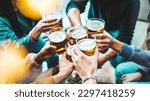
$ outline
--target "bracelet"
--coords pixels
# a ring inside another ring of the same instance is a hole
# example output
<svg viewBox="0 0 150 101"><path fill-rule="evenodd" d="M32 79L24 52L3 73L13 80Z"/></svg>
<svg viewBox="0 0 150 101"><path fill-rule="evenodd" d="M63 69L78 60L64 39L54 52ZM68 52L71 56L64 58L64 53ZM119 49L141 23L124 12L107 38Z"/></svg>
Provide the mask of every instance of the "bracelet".
<svg viewBox="0 0 150 101"><path fill-rule="evenodd" d="M82 83L83 83L89 80L90 79L95 79L97 83L98 79L96 75L91 75L87 77L83 79L82 78Z"/></svg>
<svg viewBox="0 0 150 101"><path fill-rule="evenodd" d="M37 71L41 68L39 68L40 67L42 64L37 63L35 60L35 55L33 58L33 68L34 66L33 71ZM38 67L38 68L35 68L37 67Z"/></svg>

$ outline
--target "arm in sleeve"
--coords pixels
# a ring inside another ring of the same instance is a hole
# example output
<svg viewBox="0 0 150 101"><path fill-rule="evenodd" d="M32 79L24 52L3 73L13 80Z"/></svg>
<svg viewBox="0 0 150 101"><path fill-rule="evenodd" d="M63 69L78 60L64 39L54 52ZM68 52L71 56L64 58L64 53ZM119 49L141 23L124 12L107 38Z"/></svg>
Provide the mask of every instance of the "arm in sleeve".
<svg viewBox="0 0 150 101"><path fill-rule="evenodd" d="M150 51L148 51L140 49L130 46L126 44L124 44L122 48L122 52L121 50L120 55L121 55L138 64L146 67L150 68Z"/></svg>
<svg viewBox="0 0 150 101"><path fill-rule="evenodd" d="M87 5L88 0L71 0L68 4L66 9L66 13L68 13L71 8L78 8L81 14L82 13L83 13L85 9L86 3Z"/></svg>
<svg viewBox="0 0 150 101"><path fill-rule="evenodd" d="M10 40L14 40L23 45L29 50L32 49L32 48L35 43L36 42L34 42L30 39L29 35L26 36L19 39L16 35L15 32L14 32L9 24L8 25L6 21L5 23L5 21L0 19L0 41Z"/></svg>
<svg viewBox="0 0 150 101"><path fill-rule="evenodd" d="M120 24L119 35L117 38L119 40L130 45L131 43L131 42L133 35L135 27L139 12L140 4L139 0L130 0L129 4L128 4L123 12L122 19Z"/></svg>

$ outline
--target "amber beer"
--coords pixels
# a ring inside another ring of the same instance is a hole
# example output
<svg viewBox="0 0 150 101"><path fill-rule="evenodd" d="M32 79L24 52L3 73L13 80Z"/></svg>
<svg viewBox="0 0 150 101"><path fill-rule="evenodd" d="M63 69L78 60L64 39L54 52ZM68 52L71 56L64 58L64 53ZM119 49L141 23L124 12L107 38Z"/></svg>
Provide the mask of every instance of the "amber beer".
<svg viewBox="0 0 150 101"><path fill-rule="evenodd" d="M83 39L78 42L77 44L79 49L84 53L89 56L90 56L94 55L96 48L96 40L95 39L91 39L87 38L88 39Z"/></svg>
<svg viewBox="0 0 150 101"><path fill-rule="evenodd" d="M76 40L78 39L79 40L84 38L87 37L87 34L85 30L81 27L76 27L78 28L71 28L68 30L68 34L70 39L69 40L69 44L73 45L76 44Z"/></svg>
<svg viewBox="0 0 150 101"><path fill-rule="evenodd" d="M67 42L68 41L66 33L62 31L55 31L57 32L52 32L48 37L50 41L51 45L53 45L57 47L55 51L56 53L61 54L64 52L65 52L65 45Z"/></svg>
<svg viewBox="0 0 150 101"><path fill-rule="evenodd" d="M52 24L51 25L52 28L63 27L62 16L60 12L52 12L54 13L49 13L45 15L44 19L46 20L44 21L47 21Z"/></svg>
<svg viewBox="0 0 150 101"><path fill-rule="evenodd" d="M88 20L87 19L86 25L86 29L89 37L91 37L91 35L95 34L99 34L104 32L105 22L103 19L96 18L92 18Z"/></svg>

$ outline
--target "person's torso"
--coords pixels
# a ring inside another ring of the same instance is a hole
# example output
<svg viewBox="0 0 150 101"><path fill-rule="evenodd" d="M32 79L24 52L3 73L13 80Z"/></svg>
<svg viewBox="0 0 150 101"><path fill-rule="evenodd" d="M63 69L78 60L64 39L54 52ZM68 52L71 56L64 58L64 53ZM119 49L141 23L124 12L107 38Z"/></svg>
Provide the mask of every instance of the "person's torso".
<svg viewBox="0 0 150 101"><path fill-rule="evenodd" d="M109 31L118 29L120 25L120 22L124 15L125 16L126 16L125 11L126 7L127 7L129 2L131 1L129 0L90 0L90 7L88 17L91 18L101 18L105 20L105 29Z"/></svg>
<svg viewBox="0 0 150 101"><path fill-rule="evenodd" d="M21 13L17 12L17 17L19 24L20 27L22 32L22 35L25 36L30 32L37 22L29 19L23 16Z"/></svg>

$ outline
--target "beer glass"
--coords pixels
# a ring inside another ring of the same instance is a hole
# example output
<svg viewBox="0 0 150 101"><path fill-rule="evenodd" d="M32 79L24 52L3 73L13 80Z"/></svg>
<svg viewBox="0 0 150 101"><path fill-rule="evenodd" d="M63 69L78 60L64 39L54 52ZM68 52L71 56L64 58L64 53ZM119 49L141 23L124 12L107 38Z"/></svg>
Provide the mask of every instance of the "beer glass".
<svg viewBox="0 0 150 101"><path fill-rule="evenodd" d="M67 42L65 46L66 52L66 59L70 61L71 62L72 62L71 53L72 50L74 45L73 45L68 42Z"/></svg>
<svg viewBox="0 0 150 101"><path fill-rule="evenodd" d="M96 34L100 34L104 32L105 22L103 19L95 18L90 18L92 19L88 19L86 23L86 30L88 34L89 37L91 37L91 35Z"/></svg>
<svg viewBox="0 0 150 101"><path fill-rule="evenodd" d="M45 14L44 18L43 16L43 21L50 23L51 23L51 29L59 27L63 27L62 16L60 12L54 12L50 13Z"/></svg>
<svg viewBox="0 0 150 101"><path fill-rule="evenodd" d="M78 26L80 27L71 27L71 28L67 30L67 33L69 37L69 43L72 45L76 44L76 39L81 39L87 37L87 34L85 30L82 26Z"/></svg>
<svg viewBox="0 0 150 101"><path fill-rule="evenodd" d="M96 48L96 38L94 37L87 38L89 37L82 39L78 41L77 39L77 45L80 50L87 55L90 56L94 55Z"/></svg>
<svg viewBox="0 0 150 101"><path fill-rule="evenodd" d="M86 30L88 34L89 38L90 37L95 34L103 34L105 25L105 21L103 19L97 18L92 18L88 20L87 19L86 26ZM98 50L101 51L105 50L107 48L102 47L98 47ZM101 37L96 37L96 39L101 39Z"/></svg>
<svg viewBox="0 0 150 101"><path fill-rule="evenodd" d="M51 45L53 45L57 47L55 51L56 53L61 54L65 51L65 45L68 41L67 35L66 34L64 30L59 30L57 31L50 31L50 35L49 33L48 37Z"/></svg>

